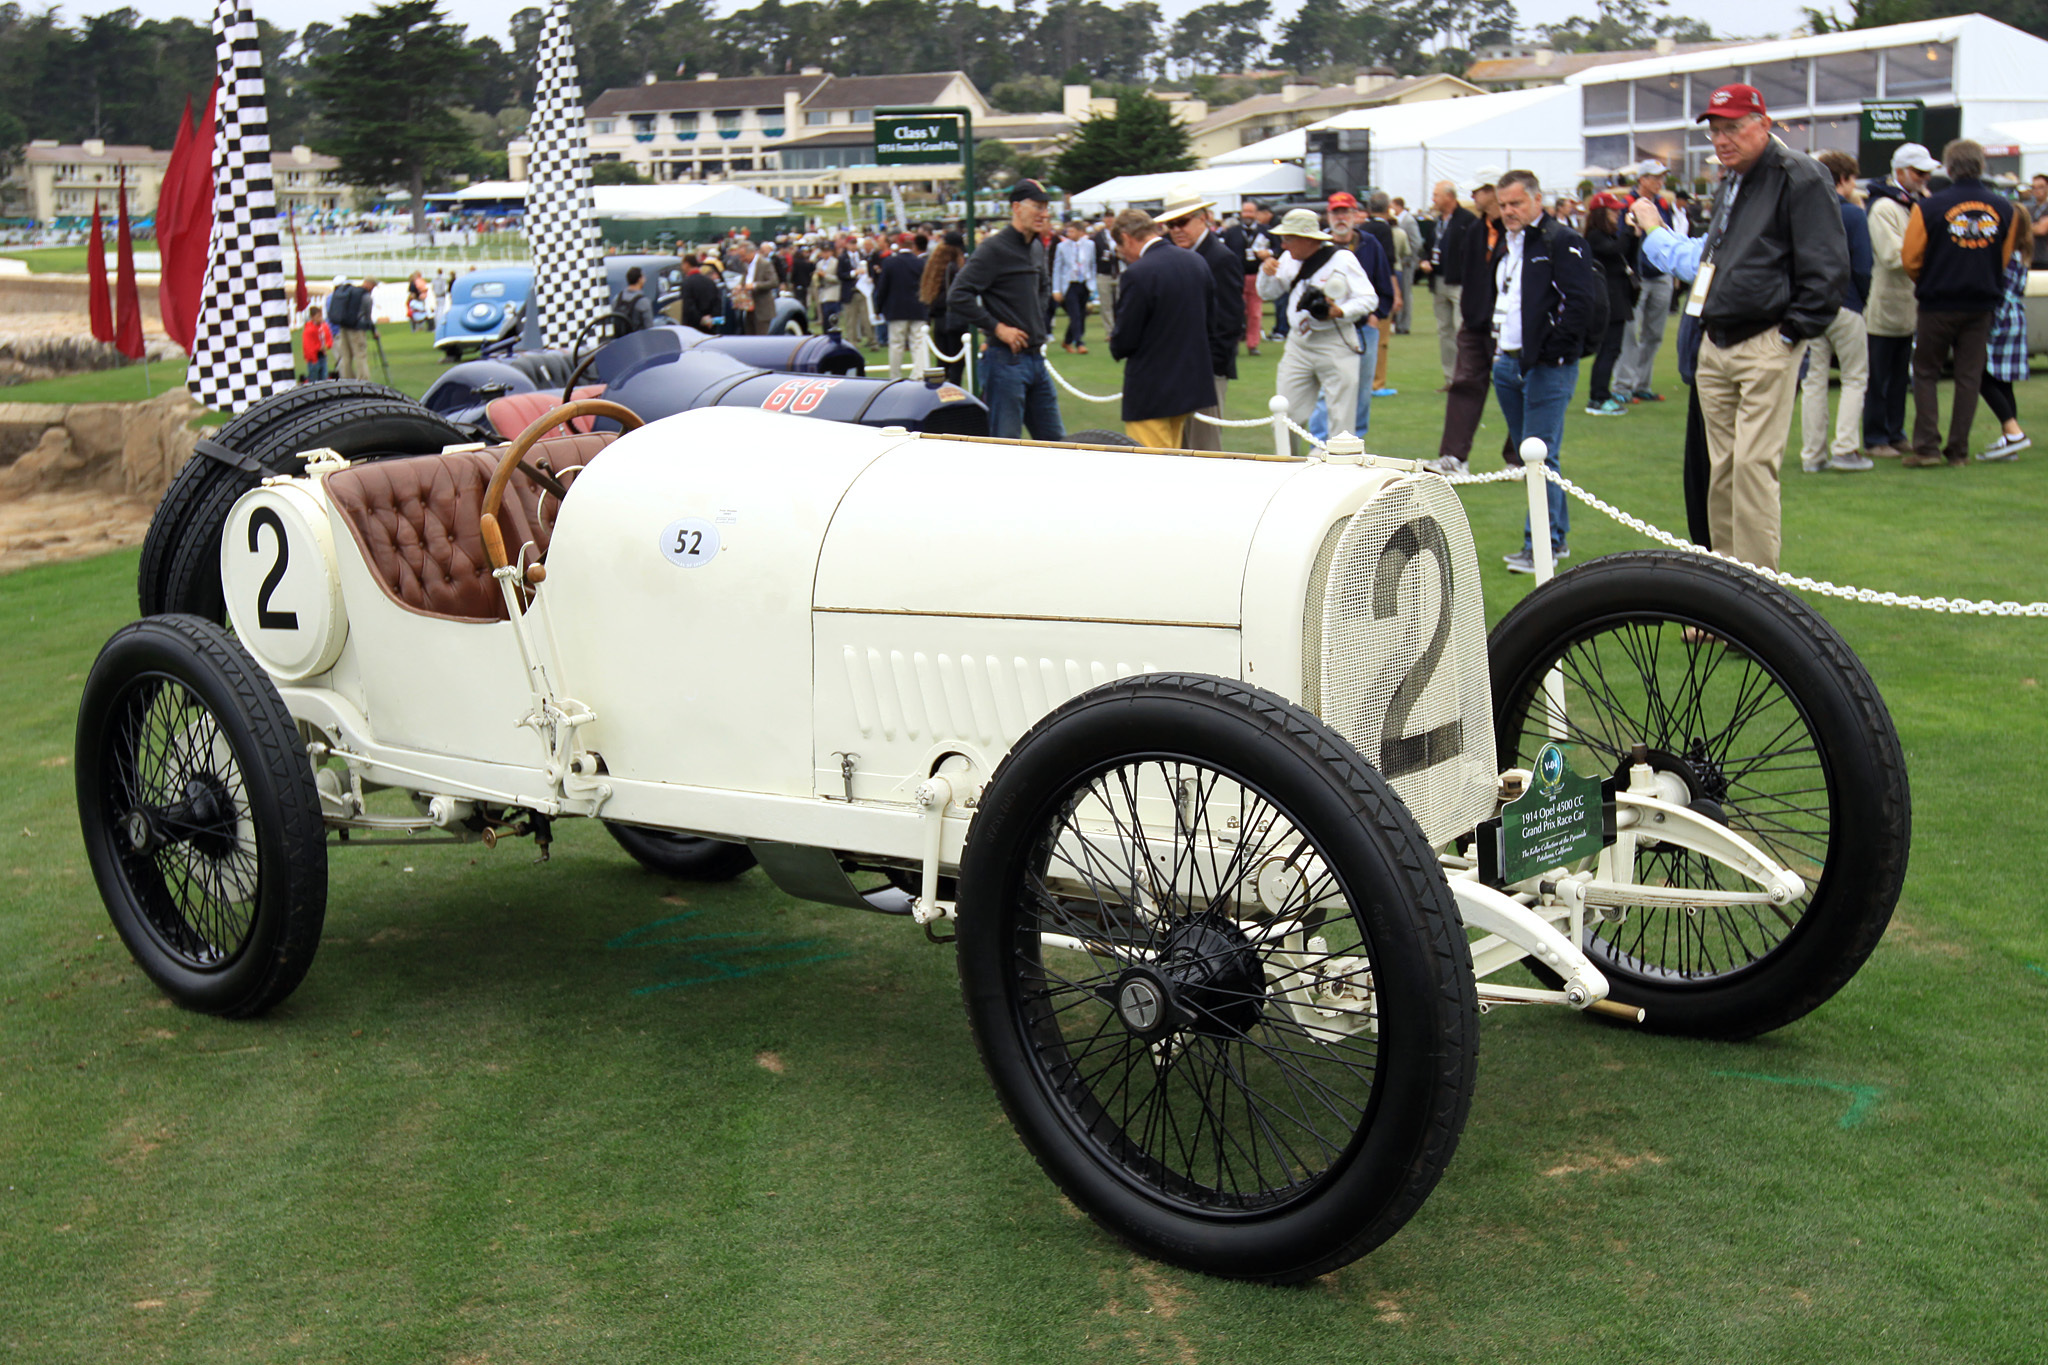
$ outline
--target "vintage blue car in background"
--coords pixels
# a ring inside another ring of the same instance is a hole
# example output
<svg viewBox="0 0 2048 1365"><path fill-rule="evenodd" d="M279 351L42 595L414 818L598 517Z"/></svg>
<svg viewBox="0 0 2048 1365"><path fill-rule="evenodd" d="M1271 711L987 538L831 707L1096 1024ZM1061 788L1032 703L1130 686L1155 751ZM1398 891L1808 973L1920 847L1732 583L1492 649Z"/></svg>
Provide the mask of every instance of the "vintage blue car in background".
<svg viewBox="0 0 2048 1365"><path fill-rule="evenodd" d="M509 310L521 308L532 293L534 268L522 265L479 270L456 275L447 311L436 326L435 346L446 354L458 356L466 349L480 349L483 343L503 333Z"/></svg>

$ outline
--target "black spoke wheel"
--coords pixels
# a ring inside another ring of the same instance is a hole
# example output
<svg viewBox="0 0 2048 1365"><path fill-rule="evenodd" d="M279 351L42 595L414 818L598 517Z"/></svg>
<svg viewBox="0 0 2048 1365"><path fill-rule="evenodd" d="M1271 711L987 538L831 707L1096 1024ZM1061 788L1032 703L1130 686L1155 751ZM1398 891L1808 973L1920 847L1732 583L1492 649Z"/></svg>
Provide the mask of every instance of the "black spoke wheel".
<svg viewBox="0 0 2048 1365"><path fill-rule="evenodd" d="M217 1015L259 1014L291 993L309 969L322 927L326 896L326 838L312 772L293 721L270 680L224 629L197 617L149 617L117 633L102 650L85 684L77 735L76 777L80 819L89 860L110 917L140 967L179 1005Z"/></svg>
<svg viewBox="0 0 2048 1365"><path fill-rule="evenodd" d="M668 831L605 821L605 826L616 842L642 866L655 873L677 879L701 881L731 880L755 866L756 858L747 845Z"/></svg>
<svg viewBox="0 0 2048 1365"><path fill-rule="evenodd" d="M1352 1260L1391 1236L1415 1211L1450 1162L1474 1082L1476 1001L1467 944L1436 858L1398 798L1341 737L1283 698L1222 679L1154 674L1098 687L1056 710L1015 745L983 793L961 870L958 945L963 989L983 1061L1020 1136L1058 1186L1099 1224L1148 1256L1211 1274L1273 1282L1303 1281Z"/></svg>
<svg viewBox="0 0 2048 1365"><path fill-rule="evenodd" d="M1631 747L1642 743L1672 798L1728 826L1806 880L1807 895L1787 905L1691 908L1629 907L1623 919L1588 926L1587 954L1610 978L1613 999L1645 1008L1648 1028L1699 1036L1741 1039L1785 1025L1826 1001L1853 976L1883 934L1905 875L1910 839L1910 804L1902 750L1893 723L1867 671L1832 626L1794 597L1749 571L1703 555L1650 550L1594 560L1535 590L1499 623L1488 642L1501 766L1531 767L1552 726L1543 680L1554 668L1563 678L1563 740L1581 772L1627 779ZM1638 853L1635 878L1643 884L1752 891L1755 884L1705 856L1650 841Z"/></svg>

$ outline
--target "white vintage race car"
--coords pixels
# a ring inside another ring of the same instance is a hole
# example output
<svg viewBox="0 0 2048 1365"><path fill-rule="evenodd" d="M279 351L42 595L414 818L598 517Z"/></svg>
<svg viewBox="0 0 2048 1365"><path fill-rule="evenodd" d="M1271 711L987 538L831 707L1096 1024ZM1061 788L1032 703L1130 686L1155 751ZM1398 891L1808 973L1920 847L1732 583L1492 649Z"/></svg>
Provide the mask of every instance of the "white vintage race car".
<svg viewBox="0 0 2048 1365"><path fill-rule="evenodd" d="M1659 551L1596 559L1533 591L1487 638L1471 535L1454 491L1430 472L1373 457L1288 459L922 436L727 408L691 411L647 425L598 399L556 410L504 448L359 462L312 451L303 477L271 477L233 504L220 556L232 633L194 616L148 616L109 641L86 682L76 757L82 824L101 893L135 959L181 1005L233 1016L264 1011L304 978L323 924L328 851L378 835L540 839L563 817L601 818L643 862L690 876L732 876L755 862L790 893L954 925L963 993L985 1064L1017 1129L1051 1178L1106 1229L1158 1259L1225 1276L1296 1282L1363 1255L1410 1218L1451 1160L1474 1086L1477 1014L1502 1003L1551 1003L1696 1036L1744 1038L1803 1016L1849 980L1884 930L1906 867L1909 809L1901 747L1874 685L1838 635L1792 597L1724 561ZM539 439L574 413L615 418L628 432ZM365 799L379 788L412 794L406 814Z"/></svg>

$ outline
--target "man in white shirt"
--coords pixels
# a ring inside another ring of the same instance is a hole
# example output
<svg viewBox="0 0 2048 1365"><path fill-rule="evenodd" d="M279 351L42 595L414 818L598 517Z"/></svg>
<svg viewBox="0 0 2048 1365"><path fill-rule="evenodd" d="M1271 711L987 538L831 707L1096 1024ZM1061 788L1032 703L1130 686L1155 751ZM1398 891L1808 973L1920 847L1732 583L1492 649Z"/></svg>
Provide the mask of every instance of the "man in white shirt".
<svg viewBox="0 0 2048 1365"><path fill-rule="evenodd" d="M1352 434L1357 395L1359 350L1354 326L1376 308L1379 299L1355 253L1335 247L1312 210L1295 208L1285 216L1277 228L1284 254L1280 258L1262 250L1257 286L1261 299L1281 300L1290 328L1277 376L1277 392L1287 400L1290 419L1304 426L1312 416L1319 395L1326 399L1333 436Z"/></svg>

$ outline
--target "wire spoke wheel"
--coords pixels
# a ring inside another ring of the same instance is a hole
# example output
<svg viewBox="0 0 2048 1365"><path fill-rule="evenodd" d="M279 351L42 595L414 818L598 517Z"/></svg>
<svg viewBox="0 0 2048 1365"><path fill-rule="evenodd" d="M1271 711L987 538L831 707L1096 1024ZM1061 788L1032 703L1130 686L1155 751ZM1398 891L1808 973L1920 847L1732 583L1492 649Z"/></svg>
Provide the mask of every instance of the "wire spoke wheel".
<svg viewBox="0 0 2048 1365"><path fill-rule="evenodd" d="M262 872L246 780L216 717L177 679L154 673L133 678L115 705L113 742L103 750L102 818L122 831L116 844L143 916L168 953L195 970L213 970L232 960L245 947L252 925Z"/></svg>
<svg viewBox="0 0 2048 1365"><path fill-rule="evenodd" d="M1441 870L1406 810L1352 748L1311 715L1267 693L1219 679L1161 675L1107 684L1062 706L1014 746L983 795L960 878L960 971L981 1053L1014 1124L1049 1176L1102 1226L1151 1256L1210 1273L1283 1283L1312 1277L1365 1253L1411 1217L1448 1162L1471 1095L1475 1012L1470 962Z"/></svg>
<svg viewBox="0 0 2048 1365"><path fill-rule="evenodd" d="M112 922L141 968L179 1004L205 1012L236 1016L260 1013L292 992L309 968L324 920L326 885L325 830L311 768L297 728L270 679L224 628L194 616L155 616L126 627L107 642L87 679L79 713L76 762L78 809L87 855Z"/></svg>
<svg viewBox="0 0 2048 1365"><path fill-rule="evenodd" d="M1806 1013L1848 980L1882 934L1903 877L1910 828L1903 761L1893 725L1866 672L1833 628L1798 601L1744 570L1697 556L1651 552L1597 560L1540 588L1502 620L1490 644L1496 702L1496 740L1503 767L1530 767L1543 744L1557 739L1583 772L1627 780L1634 747L1643 745L1664 797L1728 826L1806 881L1807 895L1785 905L1637 906L1588 926L1586 952L1616 984L1615 998L1647 1007L1650 1026L1720 1036L1748 1036ZM1634 877L1648 886L1753 892L1748 879L1710 858L1647 837L1638 846ZM1562 714L1554 716L1545 681L1554 673L1562 689Z"/></svg>
<svg viewBox="0 0 2048 1365"><path fill-rule="evenodd" d="M1344 1156L1376 1100L1379 1024L1371 990L1371 950L1343 905L1345 894L1318 848L1290 813L1238 777L1183 754L1121 762L1089 775L1070 792L1038 842L1024 886L1027 906L1013 937L1019 1024L1030 1036L1047 1083L1083 1132L1137 1181L1197 1210L1246 1211L1280 1207L1311 1192ZM1269 860L1313 873L1285 878L1282 904L1263 906L1254 879ZM1342 1013L1308 1003L1337 995L1356 1003ZM1160 809L1178 817L1161 827Z"/></svg>

